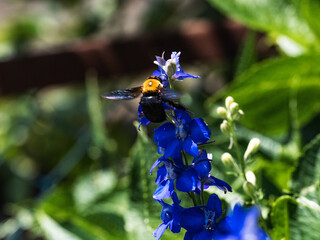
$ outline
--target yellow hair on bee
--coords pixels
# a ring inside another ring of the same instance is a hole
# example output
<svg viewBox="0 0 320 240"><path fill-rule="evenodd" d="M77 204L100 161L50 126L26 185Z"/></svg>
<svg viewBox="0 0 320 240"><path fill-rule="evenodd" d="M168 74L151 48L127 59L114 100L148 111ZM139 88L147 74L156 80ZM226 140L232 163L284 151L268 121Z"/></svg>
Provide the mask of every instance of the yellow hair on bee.
<svg viewBox="0 0 320 240"><path fill-rule="evenodd" d="M142 93L149 92L157 92L163 87L161 83L158 79L150 78L146 80L143 84L142 89Z"/></svg>

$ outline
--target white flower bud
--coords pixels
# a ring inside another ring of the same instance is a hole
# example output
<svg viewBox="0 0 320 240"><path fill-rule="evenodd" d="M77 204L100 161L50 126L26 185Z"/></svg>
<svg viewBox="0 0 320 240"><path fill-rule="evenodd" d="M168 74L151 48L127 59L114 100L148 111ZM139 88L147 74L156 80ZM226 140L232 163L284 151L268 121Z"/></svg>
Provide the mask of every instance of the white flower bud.
<svg viewBox="0 0 320 240"><path fill-rule="evenodd" d="M234 102L233 101L230 105L229 109L230 109L231 114L233 114L237 112L238 112L239 108L239 107L238 103Z"/></svg>
<svg viewBox="0 0 320 240"><path fill-rule="evenodd" d="M242 117L244 114L244 113L240 108L236 114L234 114L233 118L234 120L239 121Z"/></svg>
<svg viewBox="0 0 320 240"><path fill-rule="evenodd" d="M255 188L255 187L251 182L247 181L245 181L243 185L243 188L246 193L250 196L254 196L256 191Z"/></svg>
<svg viewBox="0 0 320 240"><path fill-rule="evenodd" d="M226 119L227 119L227 110L223 107L218 107L217 109L217 113L221 118Z"/></svg>
<svg viewBox="0 0 320 240"><path fill-rule="evenodd" d="M252 138L249 143L244 155L244 159L246 160L249 156L250 155L256 152L259 148L260 144L260 140L257 138Z"/></svg>
<svg viewBox="0 0 320 240"><path fill-rule="evenodd" d="M223 121L220 126L221 131L226 134L230 134L231 127L230 126L230 125L227 120L223 120Z"/></svg>
<svg viewBox="0 0 320 240"><path fill-rule="evenodd" d="M230 106L234 101L233 97L229 96L225 99L225 104L226 108L230 110Z"/></svg>
<svg viewBox="0 0 320 240"><path fill-rule="evenodd" d="M256 184L256 178L255 174L251 171L247 171L246 174L246 179L254 185Z"/></svg>
<svg viewBox="0 0 320 240"><path fill-rule="evenodd" d="M168 60L167 61L165 67L165 69L164 69L170 79L176 72L177 68L175 61L171 59L170 59Z"/></svg>
<svg viewBox="0 0 320 240"><path fill-rule="evenodd" d="M237 169L236 163L235 163L233 158L231 154L227 152L226 152L222 154L221 159L222 163L227 167L234 170L238 170Z"/></svg>

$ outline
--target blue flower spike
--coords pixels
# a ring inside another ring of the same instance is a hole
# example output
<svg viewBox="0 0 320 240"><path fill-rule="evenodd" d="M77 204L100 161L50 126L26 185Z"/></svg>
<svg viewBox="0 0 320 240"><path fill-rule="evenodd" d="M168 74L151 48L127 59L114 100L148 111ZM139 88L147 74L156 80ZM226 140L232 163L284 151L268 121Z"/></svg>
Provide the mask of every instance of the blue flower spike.
<svg viewBox="0 0 320 240"><path fill-rule="evenodd" d="M257 207L246 209L239 205L235 205L233 211L228 215L224 217L221 201L217 194L211 194L207 200L204 191L211 186L214 186L221 190L225 193L232 192L231 186L226 182L213 176L214 169L212 169L212 154L209 155L204 146L215 141L210 141L211 135L211 131L204 119L191 116L188 111L184 110L178 109L163 102L163 107L167 111L170 121L164 123L154 130L154 141L157 145L157 151L160 156L151 166L150 175L154 169L157 169L157 176L155 182L157 187L152 197L162 205L161 218L162 222L157 229L153 232L153 236L158 240L162 237L168 227L172 233L178 233L183 227L186 231L184 240L220 240L224 239L233 240L269 240L268 235L258 226L258 220L260 212ZM184 72L180 64L180 58L181 52L172 52L170 59L165 60L163 52L161 57L157 56L154 62L159 68L151 74L160 78L164 88L170 88L170 81L182 81L187 78L199 78L199 76L189 74ZM194 206L188 207L186 202L181 206L181 202L178 198L178 191L180 195L187 193L192 200ZM146 125L150 122L144 115L140 105L137 113L141 124ZM172 204L165 203L170 197L172 200ZM193 158L192 164L187 163Z"/></svg>

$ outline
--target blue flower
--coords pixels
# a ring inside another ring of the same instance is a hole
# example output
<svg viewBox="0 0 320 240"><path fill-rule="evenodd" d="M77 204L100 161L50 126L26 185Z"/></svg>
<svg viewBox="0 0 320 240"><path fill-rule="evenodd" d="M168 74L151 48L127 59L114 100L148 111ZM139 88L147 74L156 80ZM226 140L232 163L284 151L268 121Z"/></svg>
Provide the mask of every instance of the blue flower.
<svg viewBox="0 0 320 240"><path fill-rule="evenodd" d="M180 232L181 227L180 225L181 213L184 209L179 205L180 201L179 201L177 196L176 193L173 193L172 196L173 203L174 204L170 205L166 203L161 200L157 201L164 207L162 207L161 218L163 222L153 233L153 236L158 240L159 240L167 228L169 227L172 232L176 233Z"/></svg>
<svg viewBox="0 0 320 240"><path fill-rule="evenodd" d="M245 240L249 239L254 240L270 240L266 233L262 230L258 224L258 220L260 212L258 207L255 206L249 209L244 208L238 204L237 204L229 215L220 221L215 232L215 240L229 239L236 240Z"/></svg>
<svg viewBox="0 0 320 240"><path fill-rule="evenodd" d="M179 60L181 53L182 52L172 52L171 57L171 58L166 61L162 55L162 57L156 56L156 61L154 61L155 64L159 66L159 70L153 72L153 75L158 76L162 78L164 82L168 82L168 78L170 78L174 80L182 81L186 78L199 78L199 76L189 74L184 72L181 66L180 65Z"/></svg>
<svg viewBox="0 0 320 240"><path fill-rule="evenodd" d="M154 200L158 200L166 198L170 198L174 192L174 181L176 181L176 189L182 192L186 192L195 191L199 185L199 181L197 176L197 172L193 168L183 167L179 167L175 166L171 160L166 159L162 157L162 158L158 159L152 167L151 171L162 162L165 164L158 169L157 174L156 183L158 186L156 190L153 195Z"/></svg>
<svg viewBox="0 0 320 240"><path fill-rule="evenodd" d="M203 119L199 118L192 119L186 111L180 110L174 110L175 116L173 116L174 123L165 123L155 130L154 141L163 149L165 149L164 154L164 158L178 158L182 150L191 155L195 157L199 155L198 148L198 144L202 144L207 142L210 138L211 134L211 131Z"/></svg>
<svg viewBox="0 0 320 240"><path fill-rule="evenodd" d="M187 230L184 240L202 240L213 239L215 229L217 225L217 220L221 217L222 213L221 202L219 198L216 194L212 194L209 198L206 206L203 207L203 215L202 220L199 216L192 219L182 220L189 217L185 215L185 211L181 213L181 226ZM184 224L184 221L188 222L188 224Z"/></svg>

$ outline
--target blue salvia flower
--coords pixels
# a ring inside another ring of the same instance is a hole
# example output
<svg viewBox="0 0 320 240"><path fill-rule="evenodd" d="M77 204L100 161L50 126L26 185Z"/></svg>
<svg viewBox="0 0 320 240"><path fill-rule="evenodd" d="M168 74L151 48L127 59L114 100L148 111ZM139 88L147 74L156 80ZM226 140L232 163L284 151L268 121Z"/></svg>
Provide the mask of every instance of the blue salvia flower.
<svg viewBox="0 0 320 240"><path fill-rule="evenodd" d="M165 149L164 153L164 157L167 158L171 157L175 159L178 158L182 150L191 155L195 157L198 156L198 144L204 144L209 140L211 135L211 131L203 119L199 118L192 119L186 111L180 110L174 110L175 115L173 117L174 123L165 123L155 130L154 141L163 149Z"/></svg>
<svg viewBox="0 0 320 240"><path fill-rule="evenodd" d="M180 65L179 59L181 54L181 52L172 52L171 57L171 58L166 61L162 55L162 57L156 56L156 61L154 61L155 64L159 66L159 70L154 71L152 75L158 76L161 77L164 82L167 82L169 78L170 79L180 81L184 80L186 78L201 78L198 76L189 74L184 72L181 66ZM169 84L163 84L166 86Z"/></svg>
<svg viewBox="0 0 320 240"><path fill-rule="evenodd" d="M232 239L237 240L270 240L267 234L262 230L258 224L258 220L260 213L259 208L255 206L247 209L238 204L236 204L232 212L218 223L214 238L216 240Z"/></svg>
<svg viewBox="0 0 320 240"><path fill-rule="evenodd" d="M173 204L171 205L168 204L161 200L157 200L162 206L161 218L163 222L153 233L153 236L158 240L159 240L165 231L168 227L173 233L177 233L180 232L181 227L180 225L181 213L183 209L179 204L180 202L175 192L172 195Z"/></svg>
<svg viewBox="0 0 320 240"><path fill-rule="evenodd" d="M193 216L186 216L182 213L181 220L181 222L183 226L187 231L185 236L185 240L206 240L213 239L214 235L215 235L215 231L217 224L217 220L221 217L222 213L221 202L219 198L216 194L211 194L207 202L207 205L203 207L203 220L199 217L192 219L191 217ZM184 221L189 222L191 221L192 223L193 228L191 228L187 225L183 224L183 220L182 220L184 218L188 219ZM190 219L187 218L189 217Z"/></svg>
<svg viewBox="0 0 320 240"><path fill-rule="evenodd" d="M161 158L163 159L159 160L165 164L158 169L157 174L156 183L158 186L153 196L154 199L159 200L171 197L174 192L174 180L176 183L176 189L182 192L188 192L195 191L198 185L199 185L199 181L197 177L197 172L192 168L186 168L188 167L180 168L175 166L171 160Z"/></svg>

